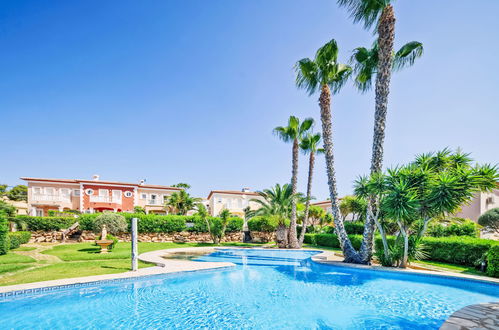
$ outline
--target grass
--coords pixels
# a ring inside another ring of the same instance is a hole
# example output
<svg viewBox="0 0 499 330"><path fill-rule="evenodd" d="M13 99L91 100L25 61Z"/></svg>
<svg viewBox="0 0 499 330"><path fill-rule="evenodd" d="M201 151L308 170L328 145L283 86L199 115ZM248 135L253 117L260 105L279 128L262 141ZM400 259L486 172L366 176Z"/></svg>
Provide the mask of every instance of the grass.
<svg viewBox="0 0 499 330"><path fill-rule="evenodd" d="M36 260L30 257L18 255L12 252L0 257L0 286L19 284L68 278L119 273L129 271L131 266L130 243L120 242L109 254L99 254L100 248L90 242L88 243L65 244L55 245L41 253L60 258L60 262L45 260ZM157 250L184 247L215 246L211 244L187 243L174 243L138 242L139 253ZM260 244L249 244L237 243L222 243L221 246L245 246L250 247L262 245ZM139 268L150 267L154 265L139 262ZM30 251L25 247L21 247L16 251Z"/></svg>
<svg viewBox="0 0 499 330"><path fill-rule="evenodd" d="M11 251L31 251L36 249L35 247L29 246L24 246L17 248Z"/></svg>
<svg viewBox="0 0 499 330"><path fill-rule="evenodd" d="M473 267L466 266L462 265L452 264L442 262L432 261L420 260L411 264L419 265L423 267L428 266L430 268L443 270L458 273L475 275L482 276L486 276L485 273L479 271Z"/></svg>

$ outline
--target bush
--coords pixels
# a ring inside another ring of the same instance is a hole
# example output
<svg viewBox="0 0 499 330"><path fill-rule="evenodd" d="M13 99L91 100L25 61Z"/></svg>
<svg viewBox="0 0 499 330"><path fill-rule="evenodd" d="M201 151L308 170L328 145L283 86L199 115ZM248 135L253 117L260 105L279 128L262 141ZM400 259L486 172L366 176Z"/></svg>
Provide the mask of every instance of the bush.
<svg viewBox="0 0 499 330"><path fill-rule="evenodd" d="M95 233L101 232L104 225L105 225L108 232L115 235L121 233L126 232L128 227L125 217L121 215L113 213L103 213L96 218L93 224L93 229Z"/></svg>
<svg viewBox="0 0 499 330"><path fill-rule="evenodd" d="M257 216L248 220L248 227L250 231L267 232L274 232L276 229L278 224L277 223L274 218L261 216Z"/></svg>
<svg viewBox="0 0 499 330"><path fill-rule="evenodd" d="M304 243L309 244L317 245L316 243L315 236L317 235L313 234L307 234L306 232L304 239Z"/></svg>
<svg viewBox="0 0 499 330"><path fill-rule="evenodd" d="M236 217L232 217L228 219L227 227L226 228L226 232L235 232L242 231L242 229L244 221L242 218Z"/></svg>
<svg viewBox="0 0 499 330"><path fill-rule="evenodd" d="M494 245L496 246L491 247L487 255L487 275L494 277L499 277L499 245Z"/></svg>
<svg viewBox="0 0 499 330"><path fill-rule="evenodd" d="M491 240L466 237L442 237L438 238L432 237L424 237L422 242L428 255L428 259L436 261L440 261L471 266L475 266L480 263L480 262L492 246L499 244L499 242Z"/></svg>
<svg viewBox="0 0 499 330"><path fill-rule="evenodd" d="M68 210L64 211L52 210L48 210L48 216L53 217L73 217L76 215L77 215L81 213L77 210Z"/></svg>
<svg viewBox="0 0 499 330"><path fill-rule="evenodd" d="M359 235L363 235L364 227L364 223L360 221L357 221L353 222L344 222L344 226L347 233L348 234Z"/></svg>
<svg viewBox="0 0 499 330"><path fill-rule="evenodd" d="M62 229L66 229L79 220L72 217L42 217L28 216L20 215L10 219L14 222L21 228L25 228L30 231L58 231Z"/></svg>
<svg viewBox="0 0 499 330"><path fill-rule="evenodd" d="M3 255L7 253L9 249L8 232L8 222L6 217L4 213L0 212L0 255Z"/></svg>
<svg viewBox="0 0 499 330"><path fill-rule="evenodd" d="M307 240L309 240L319 246L323 246L335 248L340 248L340 243L336 234L309 234L305 234ZM349 238L352 244L355 249L360 249L361 244L362 240L362 235L348 235Z"/></svg>
<svg viewBox="0 0 499 330"><path fill-rule="evenodd" d="M23 231L19 231L17 232L9 232L8 234L9 248L12 249L18 248L21 244L25 244L28 243L31 237L31 233L29 232Z"/></svg>
<svg viewBox="0 0 499 330"><path fill-rule="evenodd" d="M426 235L428 236L437 237L462 236L477 237L479 236L479 225L470 220L465 220L461 223L453 223L447 226L439 223L429 225Z"/></svg>
<svg viewBox="0 0 499 330"><path fill-rule="evenodd" d="M114 242L107 247L107 248L110 252L118 243L118 239L114 236L110 234L107 234L106 239L107 240L111 240ZM101 240L102 238L100 234L97 239L97 240ZM100 246L96 243L93 245L98 246Z"/></svg>
<svg viewBox="0 0 499 330"><path fill-rule="evenodd" d="M483 214L478 218L478 223L484 227L488 230L499 232L499 208L495 208L490 210L489 210Z"/></svg>
<svg viewBox="0 0 499 330"><path fill-rule="evenodd" d="M135 214L134 216L130 216L129 219L131 222L131 218L136 217L139 219L138 224L138 231L143 233L148 232L160 232L165 233L174 232L178 232L182 231L186 229L186 217L177 215L151 215L153 214L143 215Z"/></svg>

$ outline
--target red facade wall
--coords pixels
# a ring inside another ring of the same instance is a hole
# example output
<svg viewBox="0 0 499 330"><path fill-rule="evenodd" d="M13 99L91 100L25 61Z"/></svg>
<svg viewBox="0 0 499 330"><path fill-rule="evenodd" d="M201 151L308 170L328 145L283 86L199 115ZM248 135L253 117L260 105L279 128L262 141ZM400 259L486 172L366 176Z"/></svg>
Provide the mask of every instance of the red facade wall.
<svg viewBox="0 0 499 330"><path fill-rule="evenodd" d="M125 212L129 212L133 211L134 207L134 187L123 187L108 185L103 185L83 184L83 190L82 194L83 202L83 211L89 209L107 209L120 211ZM121 190L122 194L121 198L122 202L121 204L114 203L94 202L89 201L91 196L86 194L86 190L90 188L94 190L94 194L92 196L99 196L99 189L108 189L108 196L112 198L112 190ZM126 191L130 191L133 195L130 197L126 197L125 194Z"/></svg>

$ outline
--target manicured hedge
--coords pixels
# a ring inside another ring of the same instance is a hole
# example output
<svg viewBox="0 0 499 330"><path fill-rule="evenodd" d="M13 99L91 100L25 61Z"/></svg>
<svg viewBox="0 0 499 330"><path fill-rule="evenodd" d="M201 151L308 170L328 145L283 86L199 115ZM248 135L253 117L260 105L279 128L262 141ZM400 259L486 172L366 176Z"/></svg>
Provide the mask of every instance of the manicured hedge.
<svg viewBox="0 0 499 330"><path fill-rule="evenodd" d="M18 227L23 227L23 223L26 225L26 230L33 231L57 231L62 229L66 229L79 220L73 217L43 217L27 216L21 215L13 218L10 220L17 223Z"/></svg>
<svg viewBox="0 0 499 330"><path fill-rule="evenodd" d="M277 229L277 224L272 218L260 216L256 216L248 220L248 227L250 231L267 232L273 232Z"/></svg>
<svg viewBox="0 0 499 330"><path fill-rule="evenodd" d="M129 225L129 231L132 217L138 218L138 231L144 233L151 232L164 232L164 233L185 231L198 232L208 232L206 221L197 216L165 215L146 214L138 213L118 213L125 217ZM83 230L92 230L94 220L99 214L82 214L79 218L80 228ZM242 231L243 219L236 217L232 217L228 219L227 232Z"/></svg>
<svg viewBox="0 0 499 330"><path fill-rule="evenodd" d="M28 243L31 237L31 233L27 231L20 231L16 232L9 232L8 234L9 248L12 249L18 248L21 244L25 244Z"/></svg>
<svg viewBox="0 0 499 330"><path fill-rule="evenodd" d="M499 245L494 245L496 246L491 247L488 253L487 258L487 275L495 277L499 277Z"/></svg>
<svg viewBox="0 0 499 330"><path fill-rule="evenodd" d="M0 214L0 255L3 255L7 253L9 249L8 232L8 222L6 217L1 211Z"/></svg>
<svg viewBox="0 0 499 330"><path fill-rule="evenodd" d="M457 237L427 237L423 238L423 244L427 253L429 254L429 260L440 261L471 266L476 266L488 252L491 248L491 247L499 244L499 242L491 240L466 237Z"/></svg>
<svg viewBox="0 0 499 330"><path fill-rule="evenodd" d="M347 233L347 234L358 235L363 235L364 225L364 223L360 221L357 221L353 222L344 222L344 226ZM327 234L336 234L335 232L335 228L332 226L327 226L323 228L323 232Z"/></svg>
<svg viewBox="0 0 499 330"><path fill-rule="evenodd" d="M340 244L338 238L336 234L305 234L305 243L311 242L309 243L314 244L321 246L331 247L336 248L340 248ZM362 240L362 235L348 235L352 244L355 249L360 249L361 244Z"/></svg>

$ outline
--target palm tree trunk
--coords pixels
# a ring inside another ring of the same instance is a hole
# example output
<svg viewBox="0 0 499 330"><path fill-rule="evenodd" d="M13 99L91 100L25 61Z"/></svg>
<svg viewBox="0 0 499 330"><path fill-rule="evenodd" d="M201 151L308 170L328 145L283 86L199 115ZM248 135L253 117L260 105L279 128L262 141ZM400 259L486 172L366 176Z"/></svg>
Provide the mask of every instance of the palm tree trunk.
<svg viewBox="0 0 499 330"><path fill-rule="evenodd" d="M383 157L383 146L385 135L385 129L389 90L393 58L393 50L395 30L395 17L392 5L388 5L384 8L379 20L378 29L378 70L376 78L375 95L375 116L373 140L371 166L371 174L382 171ZM368 216L365 221L364 233L360 253L363 263L369 263L372 257L374 237L374 220ZM370 200L371 207L374 209L376 202L375 200Z"/></svg>
<svg viewBox="0 0 499 330"><path fill-rule="evenodd" d="M297 228L296 230L297 222L297 210L295 197L292 200L292 208L291 213L290 226L288 234L289 236L288 240L289 248L299 248L297 236ZM297 186L298 166L299 144L297 137L293 142L292 157L292 176L291 180L292 188L292 193L294 197L297 193Z"/></svg>
<svg viewBox="0 0 499 330"><path fill-rule="evenodd" d="M321 88L321 92L319 100L321 115L322 129L326 163L326 167L328 176L328 183L330 194L333 219L334 219L335 229L337 235L344 255L344 262L359 263L361 260L358 254L353 247L346 233L343 222L340 216L338 205L338 199L334 163L333 143L332 136L332 121L330 108L331 100L331 93L328 85L323 85Z"/></svg>
<svg viewBox="0 0 499 330"><path fill-rule="evenodd" d="M314 165L315 159L315 155L314 151L310 151L309 162L309 170L308 177L306 202L304 219L302 224L302 228L299 239L299 247L301 248L303 244L304 239L308 223L309 211L311 194L312 184Z"/></svg>
<svg viewBox="0 0 499 330"><path fill-rule="evenodd" d="M402 235L404 240L404 246L403 257L401 261L400 266L401 268L405 268L407 267L408 259L408 250L409 248L408 235L407 231L403 224L399 221L397 221L398 224Z"/></svg>

